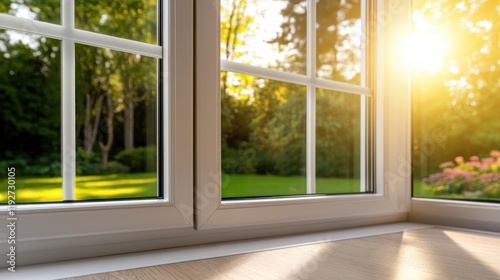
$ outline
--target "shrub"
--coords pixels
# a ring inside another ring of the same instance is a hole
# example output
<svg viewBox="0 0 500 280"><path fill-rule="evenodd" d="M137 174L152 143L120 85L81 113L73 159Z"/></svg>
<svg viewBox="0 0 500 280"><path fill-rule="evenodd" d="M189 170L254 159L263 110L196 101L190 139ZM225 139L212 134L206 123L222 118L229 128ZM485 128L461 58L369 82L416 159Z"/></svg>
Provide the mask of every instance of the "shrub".
<svg viewBox="0 0 500 280"><path fill-rule="evenodd" d="M222 172L226 174L251 174L255 173L255 157L256 151L252 148L244 148L236 149L222 146Z"/></svg>
<svg viewBox="0 0 500 280"><path fill-rule="evenodd" d="M101 173L104 174L119 174L128 173L130 170L130 168L126 166L119 162L115 161L110 161L107 166L101 170Z"/></svg>
<svg viewBox="0 0 500 280"><path fill-rule="evenodd" d="M423 181L432 194L460 194L471 197L492 198L500 198L500 152L495 150L490 153L490 157L480 159L479 157L473 156L466 162L463 157L456 157L454 162L444 162L438 167L443 171L431 175L423 179Z"/></svg>
<svg viewBox="0 0 500 280"><path fill-rule="evenodd" d="M77 163L76 168L76 175L92 175L100 173L101 169L101 164L99 156L93 152L89 152L82 148L78 146L76 153L76 159Z"/></svg>
<svg viewBox="0 0 500 280"><path fill-rule="evenodd" d="M156 165L157 151L156 146L149 146L147 147L142 147L136 148L129 150L125 150L120 152L115 156L115 160L126 166L130 168L130 172L136 173L143 172L156 172Z"/></svg>
<svg viewBox="0 0 500 280"><path fill-rule="evenodd" d="M36 176L47 177L60 176L61 172L61 163L60 156L56 155L46 155L44 156L36 157L31 159L26 156L21 156L8 160L0 161L0 169L5 170L9 167L16 167L16 173L20 176Z"/></svg>

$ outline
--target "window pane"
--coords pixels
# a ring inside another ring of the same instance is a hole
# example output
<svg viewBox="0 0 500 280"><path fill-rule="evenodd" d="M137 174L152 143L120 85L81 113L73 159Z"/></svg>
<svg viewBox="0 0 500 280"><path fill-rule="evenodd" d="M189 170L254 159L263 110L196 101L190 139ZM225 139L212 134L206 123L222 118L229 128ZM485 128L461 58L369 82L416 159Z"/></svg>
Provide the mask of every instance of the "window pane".
<svg viewBox="0 0 500 280"><path fill-rule="evenodd" d="M479 1L419 1L414 1L414 37L412 43L411 56L413 64L412 88L413 116L413 152L414 196L463 199L500 200L500 146L498 109L500 105L500 51L499 47L500 21L500 4L497 0Z"/></svg>
<svg viewBox="0 0 500 280"><path fill-rule="evenodd" d="M120 0L122 1L108 0L93 1L83 0L75 0L75 27L80 29L143 42L153 44L157 44L157 28L158 24L157 15L157 0Z"/></svg>
<svg viewBox="0 0 500 280"><path fill-rule="evenodd" d="M10 31L0 30L0 126L1 142L0 155L1 183L0 203L5 203L7 199L7 168L15 167L16 203L62 201L61 174L61 92L60 41L38 36Z"/></svg>
<svg viewBox="0 0 500 280"><path fill-rule="evenodd" d="M306 179L305 175L306 159L305 133L306 125L306 87L258 78L258 77L229 72L222 72L221 93L222 157L222 198L288 195L306 194Z"/></svg>
<svg viewBox="0 0 500 280"><path fill-rule="evenodd" d="M154 197L158 196L157 176L157 60L139 55L76 44L76 117L77 145L76 168L77 176L75 184L77 200L120 198Z"/></svg>
<svg viewBox="0 0 500 280"><path fill-rule="evenodd" d="M306 73L306 17L306 1L247 0L221 0L221 58L224 59L266 68L277 69L290 72L304 74Z"/></svg>
<svg viewBox="0 0 500 280"><path fill-rule="evenodd" d="M323 78L355 84L360 84L360 77L362 61L362 53L361 0L355 0L341 1L319 0L317 4L316 53L317 76Z"/></svg>
<svg viewBox="0 0 500 280"><path fill-rule="evenodd" d="M32 19L53 23L60 24L61 20L61 10L60 8L61 0L2 0L2 3L0 3L0 13L7 13L21 18Z"/></svg>
<svg viewBox="0 0 500 280"><path fill-rule="evenodd" d="M316 97L316 183L317 193L347 193L360 192L360 132L361 128L360 115L361 96L318 89Z"/></svg>

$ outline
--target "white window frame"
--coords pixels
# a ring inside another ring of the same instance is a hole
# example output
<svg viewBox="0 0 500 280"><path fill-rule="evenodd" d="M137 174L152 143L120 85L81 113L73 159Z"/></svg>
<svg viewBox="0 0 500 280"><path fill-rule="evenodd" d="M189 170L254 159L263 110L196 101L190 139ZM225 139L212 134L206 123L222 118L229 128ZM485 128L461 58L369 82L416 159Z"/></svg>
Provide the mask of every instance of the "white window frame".
<svg viewBox="0 0 500 280"><path fill-rule="evenodd" d="M341 222L351 218L361 220L371 217L385 217L387 222L405 219L409 207L409 192L402 192L400 188L391 187L385 174L397 172L398 167L397 156L408 157L409 138L402 141L397 129L399 125L404 125L407 115L403 112L399 112L401 118L387 118L398 111L388 105L387 100L406 103L408 96L395 93L407 91L405 82L386 83L385 75L377 75L373 90L376 110L375 138L377 151L375 168L376 178L376 193L337 196L301 197L262 199L245 199L234 201L225 201L221 200L220 117L219 69L228 70L248 74L255 74L273 79L309 85L307 110L314 113L315 93L314 86L369 96L370 90L363 87L314 78L315 74L314 62L309 62L307 76L259 68L228 61L220 62L219 19L219 0L196 0L196 9L204 12L197 15L196 30L196 44L204 47L196 49L196 135L204 136L196 139L196 159L196 176L195 223L197 229L212 229L233 226L249 226L317 220ZM376 11L374 15L377 30L368 36L377 41L376 50L377 63L375 67L376 73L383 73L387 70L384 58L385 33L395 26L394 21L408 19L409 5L401 2L395 11L388 11L383 2L362 1L370 11ZM308 1L309 42L314 42L314 21L315 1ZM314 118L308 113L307 141L314 143ZM389 13L394 15L390 25L377 21ZM309 156L307 168L309 172L315 173L314 159ZM308 176L308 191L313 192L314 176ZM314 49L309 46L308 57L315 57ZM308 145L309 150L314 145ZM402 81L409 81L407 77Z"/></svg>
<svg viewBox="0 0 500 280"><path fill-rule="evenodd" d="M62 5L62 25L20 18L6 14L0 14L0 28L36 34L62 40L62 91L63 137L63 194L65 201L74 199L73 183L75 175L74 164L75 127L74 123L75 109L75 64L74 42L81 43L92 46L109 48L113 50L124 51L162 59L164 73L159 73L158 80L163 80L163 113L164 169L157 172L163 172L165 180L163 186L165 198L122 201L39 204L17 205L15 209L19 225L16 237L18 246L18 254L23 255L25 263L57 260L95 255L109 254L113 252L109 245L101 248L97 245L136 241L158 237L158 231L193 227L193 101L193 7L190 1L176 0L164 1L162 6L163 22L162 32L164 47L134 41L75 29L73 16L74 0L63 0ZM7 221L7 206L0 206L0 220ZM6 240L6 226L0 230L0 244ZM132 245L127 251L139 250ZM91 252L82 248L94 248ZM80 248L75 250L69 248Z"/></svg>
<svg viewBox="0 0 500 280"><path fill-rule="evenodd" d="M164 39L168 39L163 50L165 91L169 93L164 105L165 127L165 177L170 187L170 199L153 199L145 201L107 202L17 206L19 227L17 233L19 264L37 263L206 243L367 225L401 221L431 222L464 226L475 226L484 229L499 229L500 206L483 203L457 202L411 198L411 138L409 73L404 61L404 39L411 29L411 8L408 0L381 0L367 9L376 11L375 19L377 30L368 32L376 41L376 73L373 90L376 112L376 193L340 196L244 201L240 203L222 202L220 197L219 90L220 60L218 35L219 21L218 0L164 0L164 23L169 23L168 29L164 28ZM15 18L0 13L0 27L40 33L47 29L60 30L61 26ZM107 35L99 35L100 46L120 50ZM8 227L0 226L0 245L4 248ZM6 205L0 208L0 220L6 221Z"/></svg>

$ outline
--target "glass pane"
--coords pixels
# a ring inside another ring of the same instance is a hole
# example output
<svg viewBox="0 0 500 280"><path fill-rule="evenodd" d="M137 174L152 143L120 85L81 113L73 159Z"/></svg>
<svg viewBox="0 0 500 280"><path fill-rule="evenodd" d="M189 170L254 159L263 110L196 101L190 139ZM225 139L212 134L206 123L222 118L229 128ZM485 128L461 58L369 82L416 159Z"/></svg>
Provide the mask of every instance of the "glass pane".
<svg viewBox="0 0 500 280"><path fill-rule="evenodd" d="M414 196L425 197L500 201L500 145L498 109L500 105L500 51L499 47L500 23L500 4L497 0L477 1L420 1L414 1L414 16L413 21L414 31L411 52L412 69L413 135L413 156Z"/></svg>
<svg viewBox="0 0 500 280"><path fill-rule="evenodd" d="M61 175L61 74L60 51L61 41L43 37L10 31L0 30L0 132L1 136L0 161L0 169L2 173L0 177L0 203L7 203L7 178L13 176L16 196L16 204L31 202L50 202L62 200ZM7 168L15 168L14 174L7 173Z"/></svg>
<svg viewBox="0 0 500 280"><path fill-rule="evenodd" d="M356 95L318 89L316 97L316 183L317 193L349 193L360 192L360 148L361 114L360 109L361 97Z"/></svg>
<svg viewBox="0 0 500 280"><path fill-rule="evenodd" d="M362 45L361 4L361 0L334 1L326 0L320 0L316 2L317 8L316 47L316 56L317 76L323 78L355 84L360 84L360 78L362 63Z"/></svg>
<svg viewBox="0 0 500 280"><path fill-rule="evenodd" d="M108 0L91 1L85 0L75 0L75 27L81 29L89 31L152 44L157 44L157 29L158 24L157 13L157 0L120 0L122 1Z"/></svg>
<svg viewBox="0 0 500 280"><path fill-rule="evenodd" d="M271 68L295 73L306 74L306 17L306 1L247 0L221 0L221 58L224 59L266 68Z"/></svg>
<svg viewBox="0 0 500 280"><path fill-rule="evenodd" d="M61 22L61 0L2 0L2 3L0 3L0 13L7 13L21 18L32 19L51 23L60 24Z"/></svg>
<svg viewBox="0 0 500 280"><path fill-rule="evenodd" d="M76 44L76 117L77 145L76 168L76 200L153 197L158 196L157 176L157 60L143 56Z"/></svg>
<svg viewBox="0 0 500 280"><path fill-rule="evenodd" d="M306 125L306 87L230 72L222 72L221 90L222 160L222 198L270 196L306 194L306 179L305 175L306 159L305 133Z"/></svg>

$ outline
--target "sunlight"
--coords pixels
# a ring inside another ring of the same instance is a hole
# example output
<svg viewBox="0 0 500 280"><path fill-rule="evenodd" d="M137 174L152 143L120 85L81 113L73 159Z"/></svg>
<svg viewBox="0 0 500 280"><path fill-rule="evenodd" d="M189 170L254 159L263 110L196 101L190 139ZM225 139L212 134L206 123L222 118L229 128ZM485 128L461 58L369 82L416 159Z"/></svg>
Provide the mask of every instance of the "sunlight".
<svg viewBox="0 0 500 280"><path fill-rule="evenodd" d="M156 178L147 178L143 179L127 179L121 180L103 181L99 181L81 182L77 184L77 188L88 188L109 187L114 187L119 186L121 187L127 185L135 185L152 184L157 182Z"/></svg>
<svg viewBox="0 0 500 280"><path fill-rule="evenodd" d="M21 198L22 198L23 201L28 202L47 202L62 201L62 189L60 188L45 188L41 189L39 188L37 189L26 189L18 190L17 192L17 196Z"/></svg>
<svg viewBox="0 0 500 280"><path fill-rule="evenodd" d="M497 236L489 235L474 234L470 233L462 232L448 231L444 230L443 233L452 241L459 247L474 258L478 260L481 264L487 267L492 271L500 275L500 269L498 266L497 254L498 246L500 246ZM485 248L479 251L476 249L479 247L489 247L489 250ZM484 244L488 244L491 246L484 246Z"/></svg>
<svg viewBox="0 0 500 280"><path fill-rule="evenodd" d="M397 258L397 262L394 267L394 270L396 275L395 279L428 279L431 272L436 270L435 261L426 253L426 249L419 244L419 236L414 234L413 232L404 232Z"/></svg>
<svg viewBox="0 0 500 280"><path fill-rule="evenodd" d="M246 64L250 64L265 68L277 66L277 61L284 61L286 57L276 46L269 42L281 31L281 25L283 18L280 11L287 5L286 1L265 0L255 1L241 1L249 6L245 8L241 19L237 19L242 22L240 33L237 40L242 40L235 45L229 60ZM227 0L221 0L222 11L221 18L222 22L228 22L230 15L229 11L233 1ZM223 40L221 46L221 58L225 59L226 42ZM222 34L222 37L227 36L227 34ZM300 8L298 4L296 8Z"/></svg>
<svg viewBox="0 0 500 280"><path fill-rule="evenodd" d="M412 35L409 39L407 43L406 57L408 62L413 70L426 72L427 73L436 73L444 67L446 55L449 51L451 47L449 42L447 40L446 35L434 29L432 25L424 21L418 23Z"/></svg>
<svg viewBox="0 0 500 280"><path fill-rule="evenodd" d="M77 200L81 200L88 199L88 197L93 197L110 198L123 196L128 195L135 195L144 193L144 187L134 187L132 188L118 188L114 189L110 188L98 189L89 189L85 190L81 189L77 189Z"/></svg>
<svg viewBox="0 0 500 280"><path fill-rule="evenodd" d="M39 178L23 179L22 182L26 184L54 184L58 183L61 184L62 182L62 178L60 177L51 177L49 178Z"/></svg>

